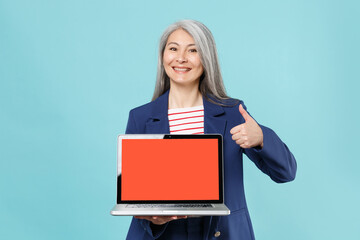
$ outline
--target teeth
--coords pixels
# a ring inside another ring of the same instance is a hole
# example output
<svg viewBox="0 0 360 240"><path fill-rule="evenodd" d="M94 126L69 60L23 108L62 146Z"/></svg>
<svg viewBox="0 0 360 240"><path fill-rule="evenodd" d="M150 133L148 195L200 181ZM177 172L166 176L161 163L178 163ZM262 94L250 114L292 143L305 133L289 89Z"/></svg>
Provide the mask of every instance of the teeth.
<svg viewBox="0 0 360 240"><path fill-rule="evenodd" d="M175 71L179 71L184 72L191 70L187 68L174 68Z"/></svg>

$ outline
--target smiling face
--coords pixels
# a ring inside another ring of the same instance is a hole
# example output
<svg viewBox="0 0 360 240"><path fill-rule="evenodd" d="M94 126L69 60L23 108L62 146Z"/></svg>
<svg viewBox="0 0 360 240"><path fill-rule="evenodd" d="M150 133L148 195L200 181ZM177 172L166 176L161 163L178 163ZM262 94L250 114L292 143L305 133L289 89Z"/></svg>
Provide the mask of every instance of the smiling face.
<svg viewBox="0 0 360 240"><path fill-rule="evenodd" d="M199 54L195 45L195 42L191 35L182 29L178 29L171 34L170 35L167 41L163 55L163 64L165 71L167 75L170 79L170 84L179 84L184 85L194 84L199 85L200 77L204 71Z"/></svg>

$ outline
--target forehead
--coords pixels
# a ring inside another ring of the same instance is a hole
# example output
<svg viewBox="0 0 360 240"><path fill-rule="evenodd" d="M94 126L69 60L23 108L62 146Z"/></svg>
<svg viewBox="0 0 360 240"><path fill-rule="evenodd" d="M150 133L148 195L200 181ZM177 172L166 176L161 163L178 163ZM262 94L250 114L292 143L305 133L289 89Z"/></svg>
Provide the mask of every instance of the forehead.
<svg viewBox="0 0 360 240"><path fill-rule="evenodd" d="M169 35L167 42L168 43L174 42L180 44L195 44L195 42L193 38L189 33L182 29L177 29Z"/></svg>

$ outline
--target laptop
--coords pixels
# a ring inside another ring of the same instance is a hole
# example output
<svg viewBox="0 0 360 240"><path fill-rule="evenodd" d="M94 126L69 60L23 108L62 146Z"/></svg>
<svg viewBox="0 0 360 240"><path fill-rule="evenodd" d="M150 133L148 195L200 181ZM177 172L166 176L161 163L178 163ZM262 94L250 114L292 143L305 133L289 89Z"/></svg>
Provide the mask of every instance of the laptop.
<svg viewBox="0 0 360 240"><path fill-rule="evenodd" d="M187 135L178 134L174 135L168 134L127 134L118 136L117 171L117 203L111 210L111 215L136 216L154 215L159 216L187 215L191 216L220 215L230 215L230 210L224 205L223 180L223 140L221 135L217 134Z"/></svg>

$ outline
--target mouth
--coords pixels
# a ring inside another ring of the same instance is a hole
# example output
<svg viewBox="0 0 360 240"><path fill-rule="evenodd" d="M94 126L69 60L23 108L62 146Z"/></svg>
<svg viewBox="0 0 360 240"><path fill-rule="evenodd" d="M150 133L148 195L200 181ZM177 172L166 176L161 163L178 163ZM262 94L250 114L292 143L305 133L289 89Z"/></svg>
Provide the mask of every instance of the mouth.
<svg viewBox="0 0 360 240"><path fill-rule="evenodd" d="M175 72L180 73L185 73L190 71L191 69L192 68L182 67L172 67Z"/></svg>

